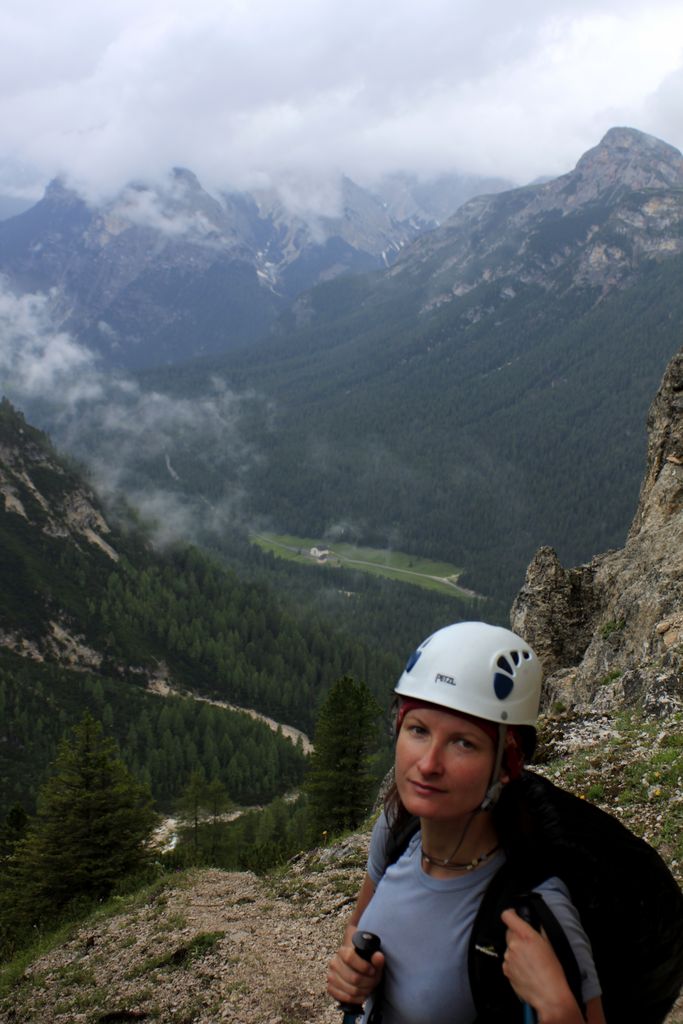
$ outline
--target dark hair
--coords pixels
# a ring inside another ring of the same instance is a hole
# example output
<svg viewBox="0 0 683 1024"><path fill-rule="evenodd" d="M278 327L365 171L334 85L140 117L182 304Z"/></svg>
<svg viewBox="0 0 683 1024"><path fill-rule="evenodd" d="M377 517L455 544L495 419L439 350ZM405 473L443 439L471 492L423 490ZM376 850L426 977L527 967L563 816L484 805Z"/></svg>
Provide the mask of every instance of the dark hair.
<svg viewBox="0 0 683 1024"><path fill-rule="evenodd" d="M537 743L537 731L534 726L524 725L518 725L516 728L519 734L521 744L525 760L525 764L529 764L533 759Z"/></svg>
<svg viewBox="0 0 683 1024"><path fill-rule="evenodd" d="M386 820L392 837L397 840L405 830L409 823L414 817L404 806L399 795L395 779L393 779L388 789L384 798L384 811Z"/></svg>

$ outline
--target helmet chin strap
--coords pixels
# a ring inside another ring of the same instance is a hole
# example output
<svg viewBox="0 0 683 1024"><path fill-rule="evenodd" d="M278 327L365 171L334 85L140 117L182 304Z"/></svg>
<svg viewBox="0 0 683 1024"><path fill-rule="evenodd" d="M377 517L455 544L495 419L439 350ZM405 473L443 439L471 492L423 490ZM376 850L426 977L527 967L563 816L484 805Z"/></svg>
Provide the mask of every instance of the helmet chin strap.
<svg viewBox="0 0 683 1024"><path fill-rule="evenodd" d="M503 783L500 778L504 753L505 751L508 727L501 723L498 727L498 741L495 761L488 787L483 800L478 809L480 811L484 811L488 810L494 806L499 798L503 788Z"/></svg>

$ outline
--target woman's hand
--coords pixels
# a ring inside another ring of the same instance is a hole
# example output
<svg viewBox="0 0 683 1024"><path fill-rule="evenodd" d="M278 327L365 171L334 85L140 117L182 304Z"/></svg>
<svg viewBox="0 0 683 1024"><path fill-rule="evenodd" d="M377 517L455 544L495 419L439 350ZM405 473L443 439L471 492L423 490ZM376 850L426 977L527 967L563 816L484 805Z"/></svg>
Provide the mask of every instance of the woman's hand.
<svg viewBox="0 0 683 1024"><path fill-rule="evenodd" d="M532 1006L537 1012L540 1024L583 1024L583 1016L569 987L562 967L550 943L544 933L539 933L519 917L515 911L510 909L502 913L502 921L507 926L506 938L507 946L503 964L503 972L522 1001Z"/></svg>
<svg viewBox="0 0 683 1024"><path fill-rule="evenodd" d="M328 994L339 1001L362 1005L378 984L382 976L384 964L384 955L380 952L374 953L370 962L364 961L356 952L349 938L347 942L338 950L328 968L327 985Z"/></svg>

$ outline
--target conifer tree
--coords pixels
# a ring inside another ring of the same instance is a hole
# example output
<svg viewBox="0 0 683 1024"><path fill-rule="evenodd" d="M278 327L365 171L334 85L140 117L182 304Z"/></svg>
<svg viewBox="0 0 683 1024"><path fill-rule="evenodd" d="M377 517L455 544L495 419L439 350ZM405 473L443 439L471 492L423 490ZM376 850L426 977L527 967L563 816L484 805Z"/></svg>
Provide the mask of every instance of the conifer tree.
<svg viewBox="0 0 683 1024"><path fill-rule="evenodd" d="M26 837L17 844L10 866L10 899L18 916L32 922L49 921L66 905L77 899L91 900L106 897L121 878L141 867L147 855L146 844L155 821L148 790L133 778L119 757L115 742L104 735L101 725L88 713L62 742L50 776L39 793L37 814L28 827Z"/></svg>
<svg viewBox="0 0 683 1024"><path fill-rule="evenodd" d="M210 816L213 825L215 826L221 815L227 808L231 801L225 786L218 776L214 774L206 786L204 795L207 812Z"/></svg>
<svg viewBox="0 0 683 1024"><path fill-rule="evenodd" d="M15 803L10 809L0 829L0 871L2 868L3 862L9 858L26 831L28 820L28 815L21 804Z"/></svg>
<svg viewBox="0 0 683 1024"><path fill-rule="evenodd" d="M194 855L198 857L199 843L199 830L201 810L206 806L206 793L207 787L203 769L197 768L192 771L190 778L183 790L180 797L180 816L192 827Z"/></svg>
<svg viewBox="0 0 683 1024"><path fill-rule="evenodd" d="M218 776L214 775L205 787L205 798L206 808L211 820L210 839L210 858L213 863L216 854L217 842L217 828L220 817L230 804L228 792Z"/></svg>
<svg viewBox="0 0 683 1024"><path fill-rule="evenodd" d="M315 746L305 786L309 799L311 839L319 839L322 833L332 834L360 825L371 803L375 782L369 761L378 746L378 721L381 709L365 684L345 675L333 685L320 709L315 728Z"/></svg>

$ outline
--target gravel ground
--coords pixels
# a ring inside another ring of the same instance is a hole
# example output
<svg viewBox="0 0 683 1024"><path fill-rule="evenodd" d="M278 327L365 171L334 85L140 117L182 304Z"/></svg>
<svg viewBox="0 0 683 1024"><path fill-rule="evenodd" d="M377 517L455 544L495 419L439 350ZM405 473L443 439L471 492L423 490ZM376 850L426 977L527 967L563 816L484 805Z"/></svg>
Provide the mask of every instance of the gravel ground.
<svg viewBox="0 0 683 1024"><path fill-rule="evenodd" d="M343 856L339 867L331 863L324 873L291 867L286 877L263 880L249 873L232 873L213 869L184 872L173 887L163 890L137 909L79 929L71 940L32 964L18 988L0 1006L0 1022L50 1024L143 1020L183 1024L217 1024L222 1021L246 1024L324 1024L339 1021L339 1014L324 992L326 966L340 938L343 922L361 880L365 837L356 838Z"/></svg>

